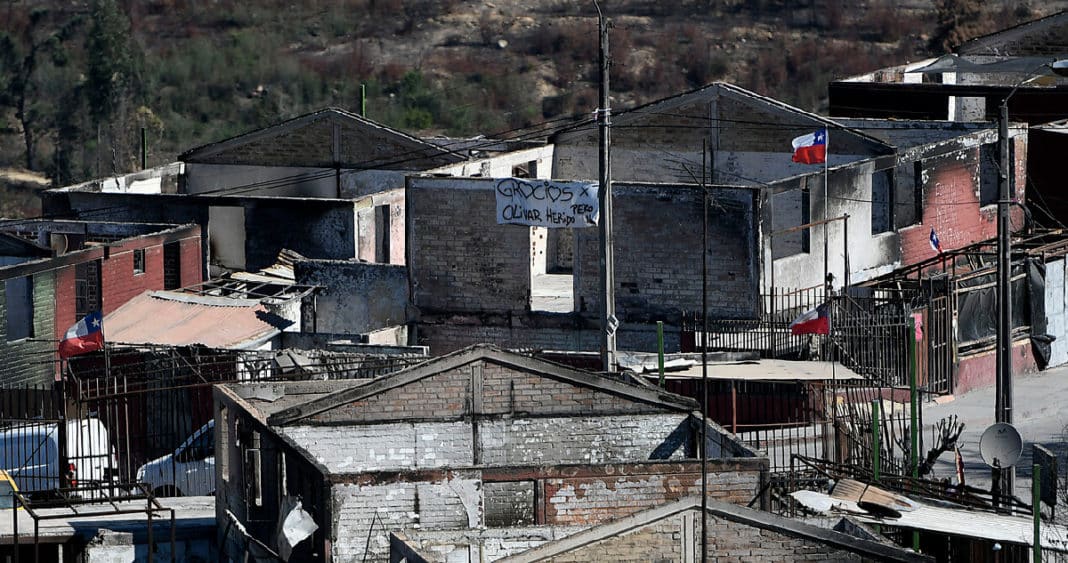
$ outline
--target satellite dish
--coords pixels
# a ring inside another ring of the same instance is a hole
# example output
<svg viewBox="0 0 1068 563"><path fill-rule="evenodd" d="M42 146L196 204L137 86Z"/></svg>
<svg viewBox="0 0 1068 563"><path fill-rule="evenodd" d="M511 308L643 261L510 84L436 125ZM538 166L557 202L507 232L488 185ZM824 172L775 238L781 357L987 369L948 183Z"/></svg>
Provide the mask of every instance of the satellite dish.
<svg viewBox="0 0 1068 563"><path fill-rule="evenodd" d="M985 463L994 468L1006 468L1014 466L1020 459L1023 445L1021 436L1015 427L1007 423L997 423L988 427L981 436L979 444L980 453Z"/></svg>

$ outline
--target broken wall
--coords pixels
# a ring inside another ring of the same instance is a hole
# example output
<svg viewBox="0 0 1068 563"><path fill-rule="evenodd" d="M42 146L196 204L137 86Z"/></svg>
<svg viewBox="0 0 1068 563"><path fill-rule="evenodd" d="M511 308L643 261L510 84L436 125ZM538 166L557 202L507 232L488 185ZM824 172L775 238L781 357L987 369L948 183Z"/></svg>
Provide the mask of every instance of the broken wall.
<svg viewBox="0 0 1068 563"><path fill-rule="evenodd" d="M320 286L315 297L314 326L305 326L304 331L344 334L359 334L398 325L403 325L407 323L408 291L408 278L406 269L402 266L386 264L371 264L357 261L321 260L302 260L293 264L296 284Z"/></svg>
<svg viewBox="0 0 1068 563"><path fill-rule="evenodd" d="M447 311L459 313L502 312L522 312L528 310L530 294L530 227L518 225L500 225L496 223L495 181L489 178L439 178L413 177L408 180L406 203L408 239L407 250L412 302L424 312Z"/></svg>
<svg viewBox="0 0 1068 563"><path fill-rule="evenodd" d="M616 314L623 325L663 320L677 325L683 313L702 310L702 187L692 185L649 185L617 183L613 185L613 229L615 273ZM707 253L708 267L708 299L710 316L720 318L754 318L759 312L759 263L757 191L748 189L714 188L709 192ZM599 316L601 289L599 267L600 245L597 229L576 229L576 301L579 311L590 317Z"/></svg>

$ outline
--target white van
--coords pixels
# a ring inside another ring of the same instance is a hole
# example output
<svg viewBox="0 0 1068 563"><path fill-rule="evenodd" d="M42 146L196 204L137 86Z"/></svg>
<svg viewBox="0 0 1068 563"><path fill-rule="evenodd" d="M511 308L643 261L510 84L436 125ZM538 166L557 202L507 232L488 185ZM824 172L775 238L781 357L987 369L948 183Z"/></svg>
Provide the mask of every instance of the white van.
<svg viewBox="0 0 1068 563"><path fill-rule="evenodd" d="M192 434L173 452L144 464L137 472L137 481L147 484L156 496L211 495L215 490L215 460L214 456L215 444L214 420L211 420Z"/></svg>
<svg viewBox="0 0 1068 563"><path fill-rule="evenodd" d="M60 475L58 441L58 425L54 423L27 423L7 428L0 433L0 468L11 477L19 491L32 496L60 488ZM93 483L113 482L117 473L117 461L109 440L108 431L99 419L68 419L66 430L68 466L62 469L67 473L71 487Z"/></svg>

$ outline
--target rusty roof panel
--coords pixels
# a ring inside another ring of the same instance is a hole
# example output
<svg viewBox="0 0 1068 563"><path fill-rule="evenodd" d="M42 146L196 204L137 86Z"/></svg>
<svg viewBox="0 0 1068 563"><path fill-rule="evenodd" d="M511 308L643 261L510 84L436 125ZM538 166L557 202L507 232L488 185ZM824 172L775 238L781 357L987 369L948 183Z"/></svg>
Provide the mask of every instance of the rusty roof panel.
<svg viewBox="0 0 1068 563"><path fill-rule="evenodd" d="M256 347L282 331L268 322L268 310L261 303L244 300L227 300L217 297L203 301L192 299L190 295L173 295L169 292L145 292L106 316L104 320L105 341L126 344L157 344L179 346L198 344L210 347L236 349Z"/></svg>

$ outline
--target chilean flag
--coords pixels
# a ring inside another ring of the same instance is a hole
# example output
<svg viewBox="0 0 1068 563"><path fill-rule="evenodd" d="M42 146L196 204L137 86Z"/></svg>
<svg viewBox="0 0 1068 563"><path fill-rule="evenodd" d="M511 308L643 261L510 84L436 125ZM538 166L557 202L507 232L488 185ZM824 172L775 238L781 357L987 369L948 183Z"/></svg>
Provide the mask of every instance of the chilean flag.
<svg viewBox="0 0 1068 563"><path fill-rule="evenodd" d="M933 250L940 254L943 252L939 239L933 227L930 232L929 239L930 244Z"/></svg>
<svg viewBox="0 0 1068 563"><path fill-rule="evenodd" d="M58 350L60 358L66 358L99 350L103 348L104 342L102 327L102 314L97 311L89 314L69 328L59 346Z"/></svg>
<svg viewBox="0 0 1068 563"><path fill-rule="evenodd" d="M792 335L817 334L822 334L826 335L830 333L830 320L828 303L824 303L803 313L789 325Z"/></svg>
<svg viewBox="0 0 1068 563"><path fill-rule="evenodd" d="M820 129L815 132L797 137L792 140L793 154L792 161L807 164L818 164L826 162L826 155L827 133L827 129Z"/></svg>

